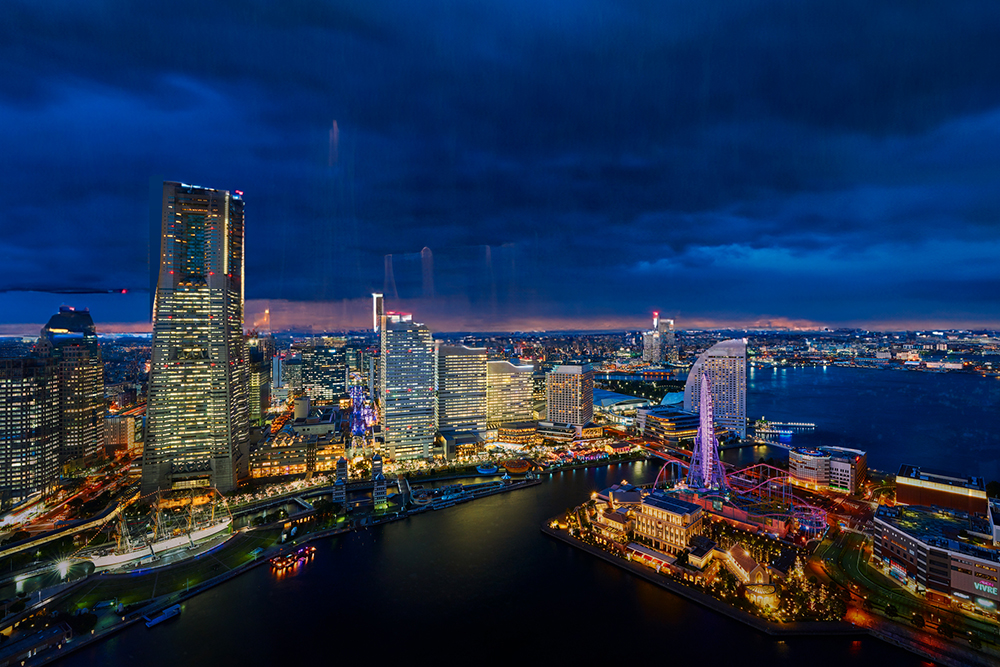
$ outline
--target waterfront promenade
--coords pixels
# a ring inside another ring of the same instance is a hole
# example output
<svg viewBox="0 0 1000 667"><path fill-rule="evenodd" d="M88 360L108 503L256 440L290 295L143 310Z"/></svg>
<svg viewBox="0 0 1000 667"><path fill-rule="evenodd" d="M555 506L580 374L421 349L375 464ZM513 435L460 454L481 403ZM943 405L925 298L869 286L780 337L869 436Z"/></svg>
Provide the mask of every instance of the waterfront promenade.
<svg viewBox="0 0 1000 667"><path fill-rule="evenodd" d="M160 567L120 574L92 575L77 582L46 604L46 609L71 610L94 607L97 603L107 600L130 601L122 614L109 609L103 612L92 632L75 638L58 649L41 653L26 660L25 667L47 664L64 656L107 638L173 605L180 603L262 565L269 564L272 558L288 554L310 542L405 519L423 512L419 510L395 512L368 516L358 521L341 521L332 527L300 533L281 544L280 539L285 521L242 531L218 546L195 557ZM535 486L540 480L521 480L486 493L470 496L470 500Z"/></svg>
<svg viewBox="0 0 1000 667"><path fill-rule="evenodd" d="M543 533L609 563L672 593L733 619L771 636L871 636L913 653L925 659L950 667L988 667L997 665L988 656L902 625L883 621L868 614L848 612L849 621L819 621L776 623L738 609L714 597L662 575L647 566L630 561L571 536L567 530L550 527L553 522L557 523L566 516L561 515L545 521L540 529Z"/></svg>

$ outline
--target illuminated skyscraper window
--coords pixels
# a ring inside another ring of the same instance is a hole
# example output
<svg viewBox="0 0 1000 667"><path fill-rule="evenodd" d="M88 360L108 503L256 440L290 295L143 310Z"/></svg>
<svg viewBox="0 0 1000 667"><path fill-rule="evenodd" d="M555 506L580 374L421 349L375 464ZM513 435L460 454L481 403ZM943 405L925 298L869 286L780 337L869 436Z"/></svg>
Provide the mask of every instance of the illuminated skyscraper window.
<svg viewBox="0 0 1000 667"><path fill-rule="evenodd" d="M484 433L487 423L487 348L471 348L461 345L447 345L439 342L435 344L437 401L437 428L443 433Z"/></svg>
<svg viewBox="0 0 1000 667"><path fill-rule="evenodd" d="M235 487L238 478L245 476L249 430L248 389L248 357L243 332L244 310L244 203L241 195L168 181L163 186L160 267L153 309L153 342L148 405L148 434L143 457L143 493L158 489L214 486L224 492Z"/></svg>
<svg viewBox="0 0 1000 667"><path fill-rule="evenodd" d="M391 459L426 458L431 455L435 436L435 374L433 341L429 330L425 325L413 322L409 314L386 313L382 316L380 325L381 351L379 362L380 383L379 404L384 445Z"/></svg>
<svg viewBox="0 0 1000 667"><path fill-rule="evenodd" d="M692 367L685 385L684 410L691 412L698 412L700 403L700 382L702 375L706 373L710 375L715 424L728 429L742 439L746 438L746 393L747 371L746 339L730 339L716 344L701 354Z"/></svg>
<svg viewBox="0 0 1000 667"><path fill-rule="evenodd" d="M59 461L63 463L96 454L104 445L104 371L102 357L95 326L89 310L62 306L58 314L52 316L41 332L37 348L40 356L53 359L59 377L59 408L61 424L59 436Z"/></svg>
<svg viewBox="0 0 1000 667"><path fill-rule="evenodd" d="M590 422L593 416L593 382L594 374L591 366L558 365L546 377L547 420L551 422L582 426Z"/></svg>

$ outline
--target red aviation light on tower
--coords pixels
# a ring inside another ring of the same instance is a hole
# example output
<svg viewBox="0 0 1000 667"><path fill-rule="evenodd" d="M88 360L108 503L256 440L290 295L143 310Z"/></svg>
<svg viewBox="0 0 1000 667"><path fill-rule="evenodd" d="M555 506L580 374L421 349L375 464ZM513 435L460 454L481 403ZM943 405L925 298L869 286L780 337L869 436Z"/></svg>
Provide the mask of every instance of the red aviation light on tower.
<svg viewBox="0 0 1000 667"><path fill-rule="evenodd" d="M658 325L659 315L658 311L654 311L653 316L653 329L656 330L658 329Z"/></svg>

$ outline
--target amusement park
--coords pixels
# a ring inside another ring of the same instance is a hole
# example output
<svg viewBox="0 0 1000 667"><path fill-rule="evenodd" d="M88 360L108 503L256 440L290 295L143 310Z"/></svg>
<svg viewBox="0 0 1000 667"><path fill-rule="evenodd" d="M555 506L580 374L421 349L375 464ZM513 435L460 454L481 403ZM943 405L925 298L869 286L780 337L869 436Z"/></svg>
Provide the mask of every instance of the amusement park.
<svg viewBox="0 0 1000 667"><path fill-rule="evenodd" d="M571 540L580 547L623 559L629 569L644 565L665 581L677 582L772 623L811 620L840 621L847 610L844 591L807 577L804 568L809 552L806 544L823 536L829 525L823 497L814 500L794 486L787 471L764 463L733 470L720 459L709 374L704 374L700 386L699 424L689 461L661 450L652 454L665 462L651 485L636 486L626 482L592 493L590 501L551 521L544 529L557 538Z"/></svg>
<svg viewBox="0 0 1000 667"><path fill-rule="evenodd" d="M787 470L763 462L739 469L733 469L720 459L719 444L714 422L710 376L705 375L701 381L700 395L699 426L689 462L660 450L653 455L666 460L654 484L655 488L668 490L679 498L698 505L706 512L751 530L764 532L779 538L797 538L802 542L822 535L828 525L827 511L823 506L829 501L822 497L809 497L805 491L798 487Z"/></svg>

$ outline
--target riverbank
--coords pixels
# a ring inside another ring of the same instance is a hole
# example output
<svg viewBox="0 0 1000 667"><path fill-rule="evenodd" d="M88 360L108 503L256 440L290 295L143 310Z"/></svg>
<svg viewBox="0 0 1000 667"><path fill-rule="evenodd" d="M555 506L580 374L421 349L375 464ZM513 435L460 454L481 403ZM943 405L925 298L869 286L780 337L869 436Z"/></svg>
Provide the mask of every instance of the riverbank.
<svg viewBox="0 0 1000 667"><path fill-rule="evenodd" d="M891 632L888 628L861 626L842 621L824 621L785 623L780 624L755 616L681 583L669 579L646 566L631 562L573 537L566 531L550 527L562 517L555 517L542 524L541 532L624 570L676 595L740 622L760 632L773 636L870 636L907 651L927 660L951 667L989 667L994 664L986 657L952 645L936 646L922 638L920 632L903 627L895 628Z"/></svg>

